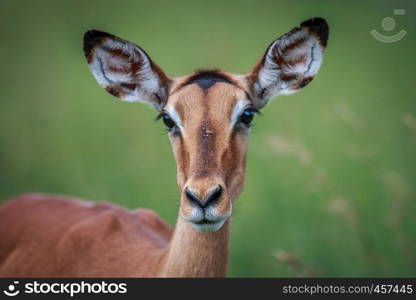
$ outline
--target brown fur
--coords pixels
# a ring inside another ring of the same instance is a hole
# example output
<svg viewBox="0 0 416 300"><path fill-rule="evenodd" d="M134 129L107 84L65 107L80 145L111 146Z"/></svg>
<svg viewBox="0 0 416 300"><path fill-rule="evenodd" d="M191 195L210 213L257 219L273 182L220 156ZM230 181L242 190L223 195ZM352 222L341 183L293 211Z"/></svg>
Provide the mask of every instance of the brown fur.
<svg viewBox="0 0 416 300"><path fill-rule="evenodd" d="M222 277L226 275L228 255L229 219L218 232L202 233L197 231L186 221L179 217L174 231L170 226L152 211L146 210L129 211L115 205L82 201L60 196L25 194L0 206L0 276L17 277L144 277ZM206 93L194 83L182 88L168 100L169 105L174 105L184 122L186 129L186 135L175 138L173 146L178 168L178 183L181 191L186 184L203 195L216 183L223 182L227 188L216 209L226 214L232 202L242 189L245 165L245 134L235 134L228 124L236 98L245 96L245 91L233 85L221 82L213 85ZM182 196L181 201L181 210L186 214L190 203Z"/></svg>
<svg viewBox="0 0 416 300"><path fill-rule="evenodd" d="M16 199L3 205L0 210L0 217L2 224L0 228L1 245L0 250L0 275L7 277L78 277L82 276L93 277L156 276L157 272L151 261L156 262L162 260L162 251L166 246L172 234L172 229L161 219L151 211L145 210L129 211L111 204L83 202L65 197L42 195L22 195Z"/></svg>
<svg viewBox="0 0 416 300"><path fill-rule="evenodd" d="M66 197L45 195L26 194L19 197L1 207L0 216L2 223L0 230L1 241L0 256L0 276L5 277L211 277L225 276L228 253L228 224L215 233L203 234L191 228L186 222L179 219L175 234L170 226L152 211L142 209L134 211L129 211L114 205L103 203L93 203Z"/></svg>
<svg viewBox="0 0 416 300"><path fill-rule="evenodd" d="M0 276L17 277L224 277L227 271L228 249L232 205L243 189L249 127L241 119L243 111L262 108L268 101L261 99L266 90L264 86L253 88L265 63L265 55L248 75L234 75L217 70L196 72L190 75L174 79L170 78L137 46L107 33L91 30L84 35L84 50L87 61L91 64L95 58L99 59L96 49L103 45L103 41L118 41L133 52L128 54L121 49L108 48L107 70L93 65L92 70L94 74L109 73L113 76L123 72L128 80L115 76L115 81L100 79L100 84L110 93L117 97L133 101L140 100L146 101L162 112L160 116L179 115L180 123L175 126L167 125L175 129L169 134L177 166L177 182L181 195L178 219L174 230L154 212L142 209L130 211L115 205L103 203L95 203L59 196L27 194L0 205ZM328 36L328 27L324 19L316 18L304 22L290 33L300 30L306 30L316 37L324 49ZM288 73L280 74L271 85L271 90L282 80L291 81L291 89L299 89L308 84L314 77ZM139 69L148 58L151 68L144 68L152 77L154 87L142 88ZM278 55L274 60L281 64L305 64L305 56L290 60ZM305 40L301 39L285 48L285 52L295 49ZM124 67L114 66L114 56L124 61ZM213 224L221 224L210 232L201 232ZM232 116L236 106L240 115ZM237 121L232 124L233 116Z"/></svg>

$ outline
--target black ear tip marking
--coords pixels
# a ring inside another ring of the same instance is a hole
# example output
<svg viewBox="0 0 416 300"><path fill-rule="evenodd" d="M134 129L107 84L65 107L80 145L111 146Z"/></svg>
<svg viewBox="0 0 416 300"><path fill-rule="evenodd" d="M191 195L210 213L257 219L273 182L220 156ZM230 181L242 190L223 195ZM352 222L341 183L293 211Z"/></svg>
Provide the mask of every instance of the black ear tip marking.
<svg viewBox="0 0 416 300"><path fill-rule="evenodd" d="M301 27L305 27L307 28L318 36L323 47L326 47L327 45L328 38L329 34L329 28L328 24L324 18L316 17L307 20L301 23Z"/></svg>
<svg viewBox="0 0 416 300"><path fill-rule="evenodd" d="M101 31L95 30L90 30L86 32L85 32L83 40L83 46L84 54L88 57L90 54L92 49L97 45L104 40L104 39L113 37L112 35Z"/></svg>

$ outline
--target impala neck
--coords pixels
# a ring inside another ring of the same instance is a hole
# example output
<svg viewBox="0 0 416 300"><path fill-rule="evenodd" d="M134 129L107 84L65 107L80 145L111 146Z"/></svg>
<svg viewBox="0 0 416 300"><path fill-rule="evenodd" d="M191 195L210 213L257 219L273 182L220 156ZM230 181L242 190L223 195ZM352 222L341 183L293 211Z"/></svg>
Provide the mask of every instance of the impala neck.
<svg viewBox="0 0 416 300"><path fill-rule="evenodd" d="M180 217L178 218L175 231L168 247L163 267L162 268L161 276L166 277L225 277L227 270L228 252L230 220L227 220L220 230L216 232L202 233L193 228L191 224Z"/></svg>

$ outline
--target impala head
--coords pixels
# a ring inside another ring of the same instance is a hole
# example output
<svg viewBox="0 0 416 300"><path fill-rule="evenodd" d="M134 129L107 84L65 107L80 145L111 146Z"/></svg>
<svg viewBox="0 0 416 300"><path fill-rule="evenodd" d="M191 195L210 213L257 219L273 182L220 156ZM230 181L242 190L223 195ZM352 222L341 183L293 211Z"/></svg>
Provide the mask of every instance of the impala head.
<svg viewBox="0 0 416 300"><path fill-rule="evenodd" d="M315 18L304 22L300 25L271 43L263 56L251 72L245 75L236 75L216 70L195 72L190 75L178 78L170 78L153 62L143 49L134 44L109 34L97 31L88 31L84 37L84 52L93 75L101 86L111 94L125 101L138 101L150 103L159 113L158 117L167 126L177 164L177 181L181 194L180 216L191 223L199 231L217 231L231 215L233 203L242 190L244 181L247 141L253 116L275 95L293 93L307 85L314 78L320 67L328 37L328 25L322 18Z"/></svg>

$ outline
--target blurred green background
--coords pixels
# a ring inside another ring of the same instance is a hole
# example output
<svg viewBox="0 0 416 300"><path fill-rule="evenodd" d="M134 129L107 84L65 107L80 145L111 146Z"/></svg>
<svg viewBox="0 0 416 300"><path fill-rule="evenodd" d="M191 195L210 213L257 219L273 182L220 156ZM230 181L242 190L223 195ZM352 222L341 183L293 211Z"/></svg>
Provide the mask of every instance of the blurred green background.
<svg viewBox="0 0 416 300"><path fill-rule="evenodd" d="M320 73L308 87L294 95L275 99L263 111L263 115L255 120L249 148L247 178L244 192L237 201L233 219L229 275L238 277L299 276L416 276L416 98L415 94L416 6L412 1L221 1L1 1L0 6L0 185L0 200L29 191L63 194L100 201L110 201L129 208L144 207L153 209L174 225L180 197L175 182L175 165L163 124L154 122L155 112L146 105L119 102L100 88L89 71L82 52L82 34L92 28L107 31L137 43L171 76L184 75L198 68L219 68L236 73L248 72L272 40L311 17L320 16L328 20L331 29L328 49ZM403 29L407 31L405 38L395 43L383 43L376 40L369 33L373 28L386 35L392 35ZM385 31L380 22L386 17L393 17L396 22L395 30ZM406 15L395 16L392 9L405 8Z"/></svg>

